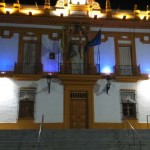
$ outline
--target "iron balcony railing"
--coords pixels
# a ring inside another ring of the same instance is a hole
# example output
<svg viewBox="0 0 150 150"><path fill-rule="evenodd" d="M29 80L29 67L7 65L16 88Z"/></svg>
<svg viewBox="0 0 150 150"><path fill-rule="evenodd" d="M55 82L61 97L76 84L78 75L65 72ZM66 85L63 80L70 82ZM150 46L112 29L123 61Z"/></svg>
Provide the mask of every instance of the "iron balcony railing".
<svg viewBox="0 0 150 150"><path fill-rule="evenodd" d="M120 76L140 76L140 66L130 65L117 65L114 67L115 73L115 75Z"/></svg>
<svg viewBox="0 0 150 150"><path fill-rule="evenodd" d="M14 72L17 74L38 74L42 72L42 68L43 68L41 63L16 63L15 65Z"/></svg>
<svg viewBox="0 0 150 150"><path fill-rule="evenodd" d="M63 64L60 64L60 73L63 74L85 74L83 75L88 74L94 74L92 75L96 74L100 74L100 65L95 64L79 63L67 63Z"/></svg>

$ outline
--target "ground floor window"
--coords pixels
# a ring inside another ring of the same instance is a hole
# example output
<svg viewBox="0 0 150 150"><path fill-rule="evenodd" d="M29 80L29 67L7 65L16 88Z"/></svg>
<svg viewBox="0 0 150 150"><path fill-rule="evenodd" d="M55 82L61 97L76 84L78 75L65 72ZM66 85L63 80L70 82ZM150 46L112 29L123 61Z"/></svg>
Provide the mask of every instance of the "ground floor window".
<svg viewBox="0 0 150 150"><path fill-rule="evenodd" d="M136 101L135 90L122 90L120 91L121 97L122 110L123 116L124 116L131 119L134 118L132 119L136 118Z"/></svg>
<svg viewBox="0 0 150 150"><path fill-rule="evenodd" d="M34 119L34 108L35 98L36 88L20 88L19 103L19 112L18 119Z"/></svg>

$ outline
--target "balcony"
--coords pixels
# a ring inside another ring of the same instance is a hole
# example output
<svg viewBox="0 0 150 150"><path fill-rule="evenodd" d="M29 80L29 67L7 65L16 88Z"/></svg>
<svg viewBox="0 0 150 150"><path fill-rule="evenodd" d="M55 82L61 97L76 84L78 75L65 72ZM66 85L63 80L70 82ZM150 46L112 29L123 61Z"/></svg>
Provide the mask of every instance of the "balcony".
<svg viewBox="0 0 150 150"><path fill-rule="evenodd" d="M116 65L115 68L115 75L118 76L140 76L140 66L136 66L126 65Z"/></svg>
<svg viewBox="0 0 150 150"><path fill-rule="evenodd" d="M117 81L126 82L138 82L136 81L140 80L141 76L140 70L140 66L132 65L117 65L114 67L115 73L115 77Z"/></svg>
<svg viewBox="0 0 150 150"><path fill-rule="evenodd" d="M78 63L66 63L64 64L60 64L60 74L71 74L86 75L96 75L100 73L99 70L99 65L92 64Z"/></svg>
<svg viewBox="0 0 150 150"><path fill-rule="evenodd" d="M14 73L17 74L38 74L42 73L42 64L38 63L17 63L15 64Z"/></svg>
<svg viewBox="0 0 150 150"><path fill-rule="evenodd" d="M63 78L63 80L67 80L72 78L74 81L79 80L81 83L81 80L90 80L92 81L96 79L100 79L103 78L103 73L100 72L100 65L96 64L80 63L65 63L63 64L59 64L59 67L58 72L54 72L61 78L59 79ZM1 71L0 76L1 77L12 77L16 79L17 80L38 80L40 79L48 73L44 72L43 71L43 65L40 63L17 63L14 65L16 66L11 69L9 69L13 71L4 71L6 72ZM116 81L123 82L136 82L139 80L144 80L148 78L147 76L143 74L141 76L140 67L141 66L122 65L116 65L114 68L114 73L112 73L112 75ZM89 77L90 74L90 79Z"/></svg>

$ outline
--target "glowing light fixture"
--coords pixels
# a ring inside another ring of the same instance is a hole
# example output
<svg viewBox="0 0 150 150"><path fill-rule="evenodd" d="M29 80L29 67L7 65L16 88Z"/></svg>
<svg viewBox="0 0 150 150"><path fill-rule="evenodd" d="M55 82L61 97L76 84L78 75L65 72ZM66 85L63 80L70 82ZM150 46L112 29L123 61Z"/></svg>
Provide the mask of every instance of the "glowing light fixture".
<svg viewBox="0 0 150 150"><path fill-rule="evenodd" d="M30 10L29 12L29 16L32 16L32 12Z"/></svg>
<svg viewBox="0 0 150 150"><path fill-rule="evenodd" d="M94 19L97 20L97 15L94 15Z"/></svg>
<svg viewBox="0 0 150 150"><path fill-rule="evenodd" d="M0 72L0 74L6 74L6 72Z"/></svg>
<svg viewBox="0 0 150 150"><path fill-rule="evenodd" d="M146 21L147 17L148 16L144 16L143 19L143 21Z"/></svg>
<svg viewBox="0 0 150 150"><path fill-rule="evenodd" d="M8 15L13 13L14 12L13 9L9 8L5 8L4 12Z"/></svg>
<svg viewBox="0 0 150 150"><path fill-rule="evenodd" d="M123 16L122 20L126 20L126 16Z"/></svg>
<svg viewBox="0 0 150 150"><path fill-rule="evenodd" d="M29 9L26 9L20 10L20 13L23 13L27 15L31 14L34 15L41 14L42 12L38 9L39 10L35 9L27 8Z"/></svg>
<svg viewBox="0 0 150 150"><path fill-rule="evenodd" d="M8 11L5 12L7 13L5 14L10 15L10 12Z"/></svg>
<svg viewBox="0 0 150 150"><path fill-rule="evenodd" d="M104 66L101 70L101 72L105 74L106 75L111 75L109 74L113 72L113 71L110 66Z"/></svg>
<svg viewBox="0 0 150 150"><path fill-rule="evenodd" d="M64 16L62 12L60 15L60 17L63 17Z"/></svg>

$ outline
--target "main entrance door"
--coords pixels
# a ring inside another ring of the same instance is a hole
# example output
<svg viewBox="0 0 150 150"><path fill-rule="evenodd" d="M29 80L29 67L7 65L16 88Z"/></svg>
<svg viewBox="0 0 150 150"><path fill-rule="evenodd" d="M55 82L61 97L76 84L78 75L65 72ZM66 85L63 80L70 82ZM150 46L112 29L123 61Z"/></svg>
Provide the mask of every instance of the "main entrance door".
<svg viewBox="0 0 150 150"><path fill-rule="evenodd" d="M88 93L86 92L71 92L70 95L70 127L73 128L88 128Z"/></svg>

